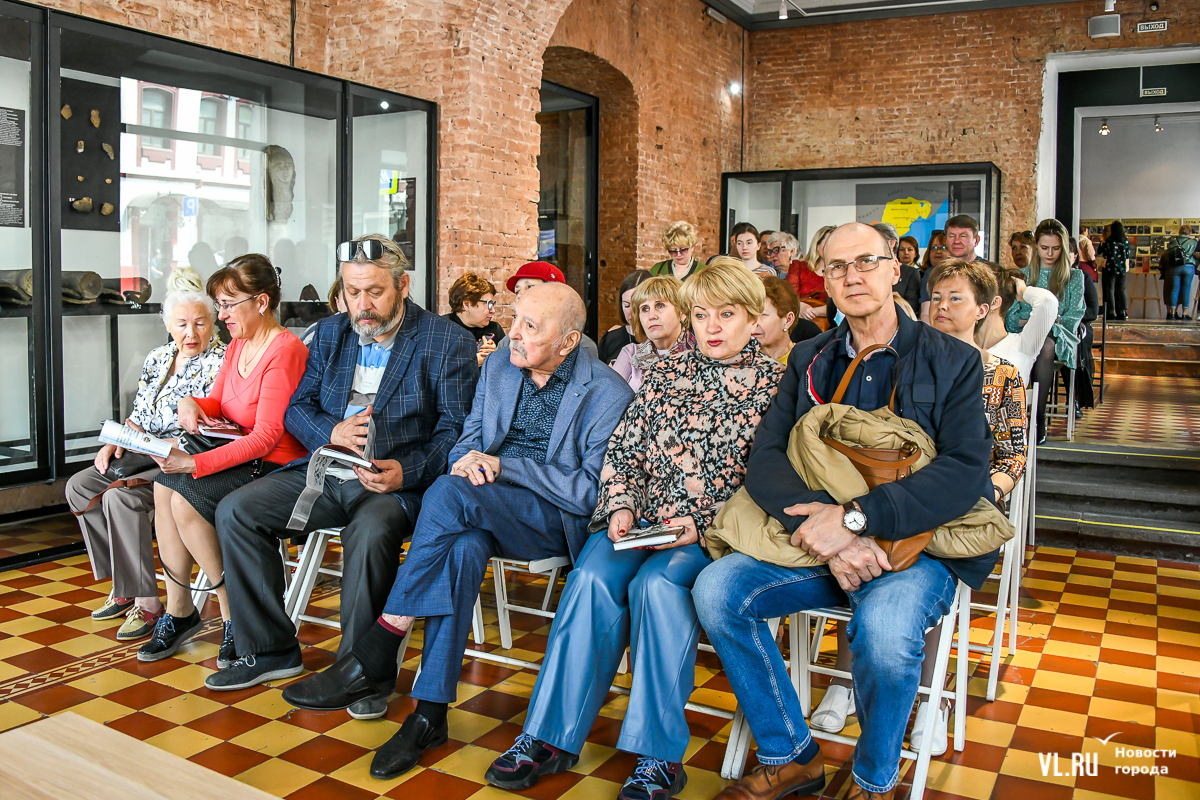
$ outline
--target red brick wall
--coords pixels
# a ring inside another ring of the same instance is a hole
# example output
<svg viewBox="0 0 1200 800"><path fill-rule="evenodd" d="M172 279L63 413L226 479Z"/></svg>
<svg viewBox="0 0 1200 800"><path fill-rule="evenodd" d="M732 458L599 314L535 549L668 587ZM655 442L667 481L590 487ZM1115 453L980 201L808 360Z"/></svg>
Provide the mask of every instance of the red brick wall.
<svg viewBox="0 0 1200 800"><path fill-rule="evenodd" d="M800 28L754 33L750 42L747 146L746 169L850 167L983 161L995 162L1003 172L1001 236L1035 225L1035 171L1042 102L1042 83L1046 53L1169 45L1200 41L1200 3L1166 2L1160 12L1150 12L1147 5L1121 4L1123 36L1093 40L1087 36L1087 18L1103 12L1101 3L1090 2L1036 6ZM1166 34L1131 34L1139 20L1169 18Z"/></svg>

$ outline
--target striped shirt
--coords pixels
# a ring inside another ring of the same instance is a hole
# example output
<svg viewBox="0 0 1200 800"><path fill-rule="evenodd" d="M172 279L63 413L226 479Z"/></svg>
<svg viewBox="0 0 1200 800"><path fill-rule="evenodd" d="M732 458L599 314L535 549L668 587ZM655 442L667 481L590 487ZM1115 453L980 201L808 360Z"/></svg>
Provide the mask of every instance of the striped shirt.
<svg viewBox="0 0 1200 800"><path fill-rule="evenodd" d="M399 327L398 325L382 343L376 342L373 337L360 337L357 359L352 385L343 419L348 418L363 411L373 404L387 366ZM343 481L356 479L353 469L334 464L329 466L326 474ZM372 438L368 433L368 442L363 454L368 458L373 457Z"/></svg>

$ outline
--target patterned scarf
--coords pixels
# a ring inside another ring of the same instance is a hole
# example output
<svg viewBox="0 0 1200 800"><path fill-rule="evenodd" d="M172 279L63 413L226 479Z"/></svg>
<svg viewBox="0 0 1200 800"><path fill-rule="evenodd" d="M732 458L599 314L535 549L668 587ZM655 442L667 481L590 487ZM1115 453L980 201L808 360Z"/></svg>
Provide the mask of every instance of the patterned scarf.
<svg viewBox="0 0 1200 800"><path fill-rule="evenodd" d="M696 340L690 329L684 329L675 343L665 354L661 356L651 340L641 343L636 347L632 361L634 366L639 370L644 372L660 359L666 356L691 350L696 347Z"/></svg>

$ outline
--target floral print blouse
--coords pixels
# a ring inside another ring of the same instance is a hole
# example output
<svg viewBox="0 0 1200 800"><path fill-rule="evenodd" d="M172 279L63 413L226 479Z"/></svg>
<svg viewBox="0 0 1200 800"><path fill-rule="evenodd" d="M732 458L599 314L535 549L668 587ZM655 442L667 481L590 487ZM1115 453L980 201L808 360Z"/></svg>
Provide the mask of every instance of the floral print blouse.
<svg viewBox="0 0 1200 800"><path fill-rule="evenodd" d="M221 365L226 347L214 333L207 348L203 353L186 360L174 374L170 374L171 366L178 353L178 345L172 341L151 351L145 360L129 419L151 435L170 438L181 435L182 431L178 426L177 407L182 398L191 396L204 397L208 395Z"/></svg>
<svg viewBox="0 0 1200 800"><path fill-rule="evenodd" d="M606 529L611 513L628 508L636 520L657 523L669 518L692 516L699 532L704 533L723 504L743 483L747 460L759 422L775 394L784 366L765 354L753 338L739 354L724 361L713 360L696 349L664 357L646 371L641 388L611 435L601 475L598 505L588 528L594 532Z"/></svg>
<svg viewBox="0 0 1200 800"><path fill-rule="evenodd" d="M997 356L989 356L984 365L983 393L985 409L993 436L993 445L990 474L1005 473L1016 483L1024 472L1027 457L1026 434L1028 423L1025 388L1018 369L1012 363Z"/></svg>

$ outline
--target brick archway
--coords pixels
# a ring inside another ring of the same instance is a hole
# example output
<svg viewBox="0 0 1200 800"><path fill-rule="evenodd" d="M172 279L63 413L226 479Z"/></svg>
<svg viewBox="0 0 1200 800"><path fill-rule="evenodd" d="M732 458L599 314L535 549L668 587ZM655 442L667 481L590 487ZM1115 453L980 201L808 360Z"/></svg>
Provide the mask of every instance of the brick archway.
<svg viewBox="0 0 1200 800"><path fill-rule="evenodd" d="M623 278L637 267L639 109L632 82L608 61L576 48L551 46L543 54L543 79L598 97L600 101L599 182L598 192L599 332L621 323L617 306L617 292Z"/></svg>

